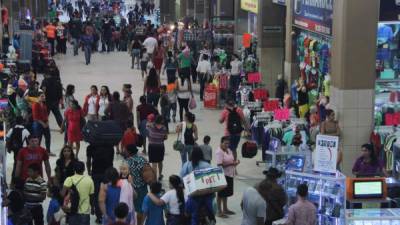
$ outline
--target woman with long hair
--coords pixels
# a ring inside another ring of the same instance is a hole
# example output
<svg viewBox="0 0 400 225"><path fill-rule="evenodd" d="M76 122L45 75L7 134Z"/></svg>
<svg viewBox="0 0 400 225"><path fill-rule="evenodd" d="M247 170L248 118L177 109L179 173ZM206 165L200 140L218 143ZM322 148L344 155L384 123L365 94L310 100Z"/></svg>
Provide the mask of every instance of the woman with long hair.
<svg viewBox="0 0 400 225"><path fill-rule="evenodd" d="M120 201L121 188L119 184L120 178L118 170L112 167L111 167L106 170L105 175L105 182L101 185L98 198L99 204L100 209L103 215L103 224L106 225L115 222L116 216L115 218L114 210ZM126 220L130 221L130 217L129 219Z"/></svg>
<svg viewBox="0 0 400 225"><path fill-rule="evenodd" d="M158 74L162 73L161 72L161 68L164 60L165 53L165 49L163 45L161 40L158 41L158 46L156 50L156 52L154 56L154 66Z"/></svg>
<svg viewBox="0 0 400 225"><path fill-rule="evenodd" d="M186 113L189 112L189 101L192 96L193 98L192 85L190 80L191 79L185 76L183 76L178 78L175 83L177 93L179 108L180 123L181 122L183 121L183 111L184 109Z"/></svg>
<svg viewBox="0 0 400 225"><path fill-rule="evenodd" d="M133 112L134 102L132 96L132 89L131 91L132 85L130 84L124 84L122 90L124 95L123 100L123 102L127 105L129 112L129 117L128 122L132 122L133 124L134 118Z"/></svg>
<svg viewBox="0 0 400 225"><path fill-rule="evenodd" d="M82 134L81 130L83 125L82 123L84 118L84 113L81 107L78 102L79 101L73 100L71 103L71 108L65 111L65 115L64 119L68 125L67 131L68 145L72 147L73 149L73 145L75 142L76 155L77 160L80 148L80 142L82 139ZM65 130L65 121L62 125L61 130L62 134Z"/></svg>
<svg viewBox="0 0 400 225"><path fill-rule="evenodd" d="M194 145L198 138L198 130L197 125L193 122L195 122L195 116L194 114L190 112L186 112L185 117L185 121L177 125L176 130L176 131L182 142L185 146L183 150L181 151L180 151L182 163L182 165L186 163L188 157L190 158Z"/></svg>
<svg viewBox="0 0 400 225"><path fill-rule="evenodd" d="M187 199L187 196L184 190L184 185L182 180L179 176L175 175L171 175L169 178L169 182L170 190L165 193L160 199L155 195L149 192L148 195L153 202L157 205L161 206L166 205L168 209L167 216L167 225L179 225L186 224L185 207L185 203Z"/></svg>
<svg viewBox="0 0 400 225"><path fill-rule="evenodd" d="M178 66L178 64L174 56L172 51L168 51L167 53L167 57L165 61L164 67L164 71L166 71L167 77L167 82L168 84L172 84L175 83L176 79L176 74Z"/></svg>
<svg viewBox="0 0 400 225"><path fill-rule="evenodd" d="M340 140L340 129L339 124L337 120L335 120L335 113L333 110L329 109L327 109L326 112L326 117L325 121L322 122L320 126L320 133L324 135L337 136L338 136ZM340 148L338 149L337 166L337 167L340 172L340 165L343 159L343 153Z"/></svg>
<svg viewBox="0 0 400 225"><path fill-rule="evenodd" d="M56 170L58 173L59 177L57 177L61 185L63 184L66 178L74 175L74 162L76 161L75 156L75 155L71 146L67 145L65 145L62 149L60 153L59 157L56 162Z"/></svg>
<svg viewBox="0 0 400 225"><path fill-rule="evenodd" d="M149 74L146 78L144 82L144 85L143 94L147 95L147 102L155 107L157 107L160 96L160 80L155 68L151 68L149 72Z"/></svg>
<svg viewBox="0 0 400 225"><path fill-rule="evenodd" d="M368 176L372 177L377 176L388 176L388 174L384 167L383 162L379 160L375 152L372 144L363 144L361 150L362 154L356 161L353 166L352 172L354 175L363 177Z"/></svg>
<svg viewBox="0 0 400 225"><path fill-rule="evenodd" d="M108 86L104 86L106 85L102 86L101 87L100 92L100 96L98 105L99 109L98 111L99 119L101 120L105 120L106 114L105 116L105 111L110 103L112 99L111 98L111 94L109 89Z"/></svg>
<svg viewBox="0 0 400 225"><path fill-rule="evenodd" d="M194 147L192 152L191 153L190 160L185 163L182 167L180 174L180 178L181 176L182 178L191 173L192 171L202 169L211 168L211 165L207 162L204 159L203 153L200 147L196 146L197 147Z"/></svg>
<svg viewBox="0 0 400 225"><path fill-rule="evenodd" d="M70 108L70 106L72 101L75 100L74 94L75 92L75 86L71 84L68 84L66 88L65 94L64 98L65 104L66 109Z"/></svg>

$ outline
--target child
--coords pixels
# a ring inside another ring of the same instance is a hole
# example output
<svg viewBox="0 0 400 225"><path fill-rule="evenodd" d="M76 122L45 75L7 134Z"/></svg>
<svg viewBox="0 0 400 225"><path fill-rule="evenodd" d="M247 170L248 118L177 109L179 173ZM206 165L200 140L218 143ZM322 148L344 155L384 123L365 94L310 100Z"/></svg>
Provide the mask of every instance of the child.
<svg viewBox="0 0 400 225"><path fill-rule="evenodd" d="M170 112L169 107L170 109L170 104L167 92L167 87L166 85L162 85L160 89L161 89L160 108L161 106L161 116L162 116L164 120L164 124L167 129L167 132L169 132L168 124L170 120Z"/></svg>
<svg viewBox="0 0 400 225"><path fill-rule="evenodd" d="M212 157L212 149L210 145L210 140L211 140L210 136L206 135L205 137L204 135L203 142L204 144L200 146L199 146L203 153L204 160L209 163L211 163Z"/></svg>
<svg viewBox="0 0 400 225"><path fill-rule="evenodd" d="M114 223L107 224L110 225L129 225L126 221L129 213L129 209L127 205L128 204L123 203L119 203L115 208L114 210L114 214L116 218Z"/></svg>
<svg viewBox="0 0 400 225"><path fill-rule="evenodd" d="M25 183L24 187L24 191L23 191L25 199L25 203L28 209L31 213L33 218L34 224L44 224L43 211L42 204L46 197L47 189L47 184L45 180L39 175L42 169L41 165L35 163L28 166L28 177Z"/></svg>
<svg viewBox="0 0 400 225"><path fill-rule="evenodd" d="M174 123L176 122L176 118L177 104L177 94L175 86L175 83L171 83L173 84L168 84L167 93L170 105L169 110L169 115L171 115L171 109L172 111L172 118ZM170 119L169 120L170 122Z"/></svg>
<svg viewBox="0 0 400 225"><path fill-rule="evenodd" d="M60 188L56 186L52 186L49 191L48 195L51 199L49 205L46 218L47 222L48 225L60 225L60 221L63 215L63 214L62 210L60 210L63 203L63 199L61 195L60 194Z"/></svg>
<svg viewBox="0 0 400 225"><path fill-rule="evenodd" d="M127 126L128 124L128 128L125 132L121 141L122 156L123 154L125 157L126 150L126 146L132 144L137 146L138 144L138 140L139 138L134 125L133 126L133 121L128 121Z"/></svg>
<svg viewBox="0 0 400 225"><path fill-rule="evenodd" d="M153 202L148 195L144 198L144 199L142 207L144 215L145 215L146 219L145 225L165 225L164 221L163 210L163 206L159 206L153 203ZM161 195L162 186L160 182L155 182L150 185L150 187L151 193L157 196L158 197L162 196Z"/></svg>
<svg viewBox="0 0 400 225"><path fill-rule="evenodd" d="M148 75L147 74L147 68L149 60L150 59L148 54L146 48L144 48L141 50L140 57L140 61L141 69L142 79L144 79L144 74Z"/></svg>
<svg viewBox="0 0 400 225"><path fill-rule="evenodd" d="M128 207L128 215L125 217L128 224L133 225L135 224L135 208L133 202L137 195L132 185L133 181L129 171L129 166L126 161L123 161L120 166L119 168L120 178L118 186L121 187L120 196L120 201L121 203L125 203ZM117 218L118 218L116 214L115 214Z"/></svg>

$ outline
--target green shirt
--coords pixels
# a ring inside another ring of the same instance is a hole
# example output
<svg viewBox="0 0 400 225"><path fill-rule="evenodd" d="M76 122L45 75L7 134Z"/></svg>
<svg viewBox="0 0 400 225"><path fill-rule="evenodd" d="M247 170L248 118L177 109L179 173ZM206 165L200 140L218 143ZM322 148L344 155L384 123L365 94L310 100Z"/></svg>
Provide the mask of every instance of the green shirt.
<svg viewBox="0 0 400 225"><path fill-rule="evenodd" d="M94 194L94 184L92 179L88 176L80 175L76 174L72 176L67 178L64 182L64 186L68 188L71 188L73 184L75 185L80 197L79 202L78 214L90 214L90 195Z"/></svg>
<svg viewBox="0 0 400 225"><path fill-rule="evenodd" d="M191 66L191 55L188 56L190 57L186 57L183 53L181 53L178 55L179 67L182 68L187 68Z"/></svg>

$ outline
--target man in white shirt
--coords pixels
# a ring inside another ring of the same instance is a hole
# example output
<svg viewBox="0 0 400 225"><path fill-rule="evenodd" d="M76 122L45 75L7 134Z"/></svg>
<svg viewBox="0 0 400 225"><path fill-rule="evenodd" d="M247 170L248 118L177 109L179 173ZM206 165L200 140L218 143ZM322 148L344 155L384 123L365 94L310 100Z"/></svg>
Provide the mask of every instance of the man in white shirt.
<svg viewBox="0 0 400 225"><path fill-rule="evenodd" d="M150 36L148 38L147 37L143 43L143 46L146 48L147 52L150 56L151 59L154 53L157 49L158 47L158 43L156 39L154 37Z"/></svg>
<svg viewBox="0 0 400 225"><path fill-rule="evenodd" d="M236 54L233 54L233 59L230 63L231 67L230 88L233 92L234 93L238 90L240 83L240 76L242 69L242 62L241 62Z"/></svg>
<svg viewBox="0 0 400 225"><path fill-rule="evenodd" d="M243 212L243 216L241 225L264 225L266 217L266 207L267 207L265 199L272 187L271 182L267 180L263 180L255 187L250 187L245 190L243 195L243 199L241 203L241 207Z"/></svg>
<svg viewBox="0 0 400 225"><path fill-rule="evenodd" d="M197 72L199 76L200 86L200 100L203 101L204 92L205 84L208 80L209 76L212 72L211 65L210 61L208 59L208 55L204 54L202 59L198 64L196 71Z"/></svg>

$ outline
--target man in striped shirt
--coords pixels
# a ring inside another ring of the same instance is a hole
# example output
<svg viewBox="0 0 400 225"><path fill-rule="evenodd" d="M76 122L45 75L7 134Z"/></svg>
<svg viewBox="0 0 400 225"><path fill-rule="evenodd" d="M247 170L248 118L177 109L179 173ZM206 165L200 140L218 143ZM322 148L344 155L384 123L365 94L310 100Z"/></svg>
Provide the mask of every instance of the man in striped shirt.
<svg viewBox="0 0 400 225"><path fill-rule="evenodd" d="M28 177L25 182L24 189L25 204L30 211L35 225L44 225L43 214L43 209L42 204L46 197L47 188L47 184L45 180L40 176L41 165L37 164L32 164L28 166Z"/></svg>

